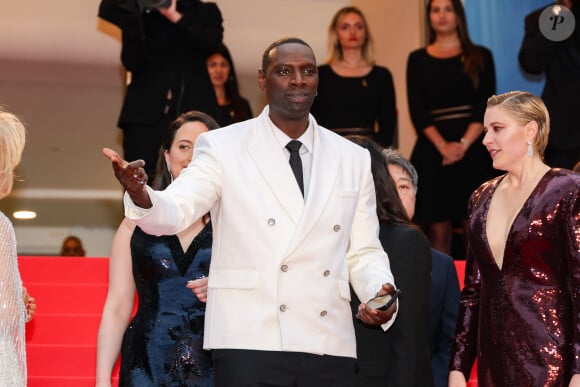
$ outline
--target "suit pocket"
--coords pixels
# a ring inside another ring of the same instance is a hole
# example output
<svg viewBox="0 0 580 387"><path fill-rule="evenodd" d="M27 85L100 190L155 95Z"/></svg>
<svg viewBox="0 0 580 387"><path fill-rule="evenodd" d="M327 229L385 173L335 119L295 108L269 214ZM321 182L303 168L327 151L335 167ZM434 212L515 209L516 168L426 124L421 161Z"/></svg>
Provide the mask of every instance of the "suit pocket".
<svg viewBox="0 0 580 387"><path fill-rule="evenodd" d="M349 301L351 300L350 294L350 290L349 283L346 281L342 280L338 280L339 291L342 298L343 298Z"/></svg>
<svg viewBox="0 0 580 387"><path fill-rule="evenodd" d="M208 281L208 286L211 288L234 289L252 289L256 287L258 279L258 272L250 270L223 270L218 269L210 271L210 275Z"/></svg>
<svg viewBox="0 0 580 387"><path fill-rule="evenodd" d="M344 190L336 192L336 195L341 198L354 198L358 197L359 193L359 191L355 190Z"/></svg>

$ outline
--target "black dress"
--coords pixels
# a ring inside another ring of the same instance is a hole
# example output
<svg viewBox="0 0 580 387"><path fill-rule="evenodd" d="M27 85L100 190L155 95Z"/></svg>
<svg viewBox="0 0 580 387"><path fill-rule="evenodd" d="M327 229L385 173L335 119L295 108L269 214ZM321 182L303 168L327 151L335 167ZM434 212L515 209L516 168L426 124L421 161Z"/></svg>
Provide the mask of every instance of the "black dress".
<svg viewBox="0 0 580 387"><path fill-rule="evenodd" d="M460 221L465 219L468 199L471 193L483 182L495 176L490 156L482 144L482 136L473 142L462 160L449 166L442 166L442 157L435 147L422 132L427 127L434 124L446 141L459 141L466 131L469 124L473 122L482 122L488 98L495 93L495 71L491 52L483 47L479 47L483 55L483 68L479 74L479 87L475 89L470 77L464 72L463 57L459 56L443 59L430 56L424 48L412 52L408 58L407 71L408 101L412 122L417 132L418 138L411 155L411 161L416 168L419 176L419 187L416 204L416 222L426 224L445 221Z"/></svg>
<svg viewBox="0 0 580 387"><path fill-rule="evenodd" d="M177 236L165 236L159 237L146 234L140 228L136 228L131 239L132 265L139 301L138 310L126 331L123 340L121 352L120 386L136 386L140 387L159 386L213 386L213 371L209 352L203 350L203 340L205 307L186 286L187 281L208 275L211 255L211 226L207 225L195 238L185 253L182 249Z"/></svg>
<svg viewBox="0 0 580 387"><path fill-rule="evenodd" d="M219 105L216 113L213 117L220 127L224 127L234 123L242 121L254 117L249 103L247 99L241 98L239 102L240 106L243 110L237 114L232 105L232 104L223 105Z"/></svg>
<svg viewBox="0 0 580 387"><path fill-rule="evenodd" d="M380 66L373 66L371 70L367 75L360 77L343 77L335 73L329 65L323 65L318 68L319 79L318 94L311 108L311 112L319 124L342 135L355 134L368 135L383 146L389 146L393 144L397 121L395 95L392 77L388 69ZM378 121L378 132L375 132L375 125Z"/></svg>

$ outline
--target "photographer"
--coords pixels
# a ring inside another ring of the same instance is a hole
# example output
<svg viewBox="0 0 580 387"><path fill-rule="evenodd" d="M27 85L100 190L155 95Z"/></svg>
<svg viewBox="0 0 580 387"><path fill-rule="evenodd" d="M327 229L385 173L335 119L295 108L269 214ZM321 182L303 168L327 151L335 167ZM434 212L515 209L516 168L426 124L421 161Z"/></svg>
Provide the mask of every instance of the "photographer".
<svg viewBox="0 0 580 387"><path fill-rule="evenodd" d="M542 33L539 27L540 16L546 7L539 8L525 17L525 33L520 50L518 59L523 70L532 74L545 74L545 84L541 96L548 109L551 121L548 144L544 154L546 163L552 167L558 167L572 169L580 159L580 131L577 124L577 116L580 106L580 0L557 0L554 4L564 6L570 9L575 19L576 26L571 36L564 40L558 41L551 40Z"/></svg>
<svg viewBox="0 0 580 387"><path fill-rule="evenodd" d="M221 12L215 3L204 3L198 0L102 0L99 9L99 17L119 27L122 32L122 45L121 60L128 73L128 85L118 124L123 131L123 145L124 157L129 160L142 159L146 162L145 168L152 182L158 150L165 130L179 114L192 110L201 110L213 116L217 110L216 97L207 72L205 60L207 56L221 47L223 35Z"/></svg>

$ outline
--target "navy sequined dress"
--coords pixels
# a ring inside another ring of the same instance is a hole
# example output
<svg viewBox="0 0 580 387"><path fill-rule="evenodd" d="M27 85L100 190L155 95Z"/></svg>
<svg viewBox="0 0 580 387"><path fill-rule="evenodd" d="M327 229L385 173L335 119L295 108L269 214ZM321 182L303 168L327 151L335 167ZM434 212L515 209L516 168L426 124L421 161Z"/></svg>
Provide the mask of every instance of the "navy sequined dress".
<svg viewBox="0 0 580 387"><path fill-rule="evenodd" d="M159 386L213 386L213 371L209 352L203 350L203 339L205 304L199 302L190 289L186 287L187 281L208 275L210 262L212 237L209 223L195 238L184 253L177 236L153 236L145 233L137 227L131 239L132 265L139 301L137 312L126 331L123 340L121 352L120 386L136 386L140 387Z"/></svg>
<svg viewBox="0 0 580 387"><path fill-rule="evenodd" d="M451 370L461 370L467 378L474 360L478 359L478 382L481 387L523 386L528 387L545 387L568 386L572 374L580 372L580 175L564 169L551 169L543 176L515 218L507 237L502 267L498 266L492 255L486 236L487 213L494 192L503 177L499 177L484 184L473 195L470 201L469 216L470 231L465 286L462 292L454 340L451 351Z"/></svg>

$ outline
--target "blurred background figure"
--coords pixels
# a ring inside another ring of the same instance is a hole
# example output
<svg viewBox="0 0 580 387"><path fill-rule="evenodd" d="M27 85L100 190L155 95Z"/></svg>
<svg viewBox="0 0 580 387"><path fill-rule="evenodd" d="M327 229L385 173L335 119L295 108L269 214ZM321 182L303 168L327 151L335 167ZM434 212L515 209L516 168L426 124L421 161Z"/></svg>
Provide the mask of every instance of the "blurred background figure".
<svg viewBox="0 0 580 387"><path fill-rule="evenodd" d="M457 272L453 260L450 256L431 248L432 263L429 323L429 344L434 387L447 387L448 381L450 350L456 322L460 293ZM413 165L396 150L391 147L383 151L389 172L396 185L397 191L409 219L413 218L415 210L415 197L418 190L418 175Z"/></svg>
<svg viewBox="0 0 580 387"><path fill-rule="evenodd" d="M536 10L525 17L525 33L520 50L518 59L521 66L525 71L534 74L545 73L545 84L542 94L542 98L550 113L551 125L549 140L545 153L545 161L549 166L571 169L580 159L580 130L578 129L577 116L580 106L580 0L559 0L555 3L570 8L576 20L576 26L571 36L561 41L549 40L539 29L539 19L542 12L546 7Z"/></svg>
<svg viewBox="0 0 580 387"><path fill-rule="evenodd" d="M124 67L130 73L126 93L118 123L123 132L123 146L124 158L128 160L144 159L146 163L145 168L149 177L148 182L153 182L158 150L167 127L179 114L193 110L200 110L214 116L218 111L214 90L209 78L205 62L208 55L219 50L222 44L223 32L221 13L216 4L202 2L198 0L171 0L163 1L141 0L101 0L98 16L118 26L122 32L122 44L121 59Z"/></svg>
<svg viewBox="0 0 580 387"><path fill-rule="evenodd" d="M329 27L328 34L329 57L325 65L319 66L318 72L319 78L318 93L313 105L311 111L319 124L342 135L364 135L370 137L383 146L393 145L397 124L395 94L391 73L387 68L376 65L374 59L372 36L367 22L361 10L355 7L349 6L340 9L334 16Z"/></svg>
<svg viewBox="0 0 580 387"><path fill-rule="evenodd" d="M447 254L451 254L453 227L457 225L461 229L466 218L466 208L469 194L484 181L493 176L490 158L481 142L483 115L487 98L495 92L495 73L492 55L488 49L473 44L469 38L464 10L460 0L429 0L426 11L429 27L429 42L427 46L411 53L408 59L407 71L408 102L412 121L418 136L410 160L417 169L421 183L421 189L417 194L416 221L425 227L433 247ZM455 257L462 260L465 253L463 244Z"/></svg>
<svg viewBox="0 0 580 387"><path fill-rule="evenodd" d="M0 211L0 385L23 387L27 385L26 351L25 344L25 323L30 315L24 302L28 293L24 291L18 268L16 240L13 226L9 219ZM16 116L10 113L0 110L0 199L6 197L12 191L14 176L14 170L20 162L25 143L25 128Z"/></svg>
<svg viewBox="0 0 580 387"><path fill-rule="evenodd" d="M110 258L109 286L98 335L96 383L98 387L111 386L111 376L116 360L121 352L120 386L185 386L208 387L213 386L213 372L210 353L202 349L204 328L205 300L211 253L212 231L208 216L204 216L178 235L154 236L145 233L127 218L123 220L114 238ZM200 134L219 127L217 123L204 113L194 111L181 115L170 127L160 149L155 180L151 186L158 190L164 190L191 161L195 141ZM188 280L202 279L202 298L188 289ZM136 293L139 300L137 314L131 319Z"/></svg>
<svg viewBox="0 0 580 387"><path fill-rule="evenodd" d="M250 106L248 100L242 97L239 92L238 83L233 61L230 53L227 47L223 45L220 50L210 55L207 59L207 69L216 95L218 108L216 113L213 117L221 127L237 122L252 118L252 111Z"/></svg>
<svg viewBox="0 0 580 387"><path fill-rule="evenodd" d="M376 386L405 387L424 387L432 385L432 375L429 354L429 297L431 282L431 252L428 240L421 230L412 224L397 193L397 189L388 169L379 145L368 137L360 136L348 136L347 138L366 149L370 152L372 173L376 192L377 214L380 224L379 239L389 258L390 265L398 287L402 290L397 318L389 330L383 331L380 327L370 326L353 317L357 344L357 386L366 387ZM355 317L360 301L351 287L351 307Z"/></svg>
<svg viewBox="0 0 580 387"><path fill-rule="evenodd" d="M580 175L565 169L552 169L541 160L548 140L550 128L548 111L541 99L529 93L514 91L489 98L484 120L486 133L483 141L493 158L493 167L506 173L481 185L471 196L469 204L469 225L465 285L462 291L455 334L451 351L449 387L464 386L476 358L479 386L580 386L580 316Z"/></svg>
<svg viewBox="0 0 580 387"><path fill-rule="evenodd" d="M80 257L84 257L86 253L83 247L82 242L77 236L72 236L72 235L65 238L62 245L60 254L61 256Z"/></svg>

